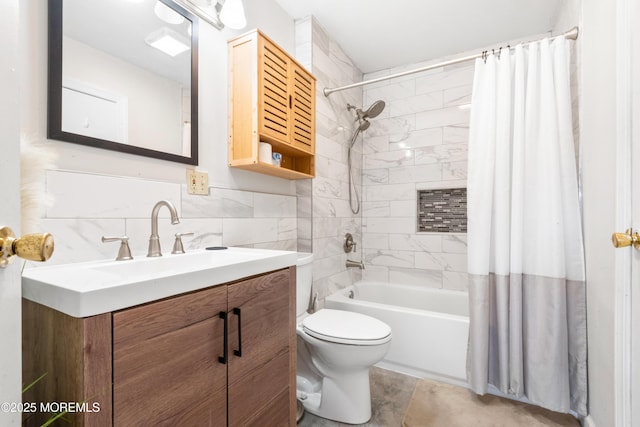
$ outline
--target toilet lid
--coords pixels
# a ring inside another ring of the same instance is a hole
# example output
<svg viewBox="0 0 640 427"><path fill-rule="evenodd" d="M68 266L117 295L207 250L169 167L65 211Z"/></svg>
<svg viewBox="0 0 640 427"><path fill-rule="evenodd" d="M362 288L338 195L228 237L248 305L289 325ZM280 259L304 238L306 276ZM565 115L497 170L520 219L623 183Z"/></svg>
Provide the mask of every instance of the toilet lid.
<svg viewBox="0 0 640 427"><path fill-rule="evenodd" d="M314 337L322 340L339 343L359 345L375 345L389 341L391 337L391 328L385 323L375 318L358 313L343 310L323 309L303 319L302 325L305 332Z"/></svg>

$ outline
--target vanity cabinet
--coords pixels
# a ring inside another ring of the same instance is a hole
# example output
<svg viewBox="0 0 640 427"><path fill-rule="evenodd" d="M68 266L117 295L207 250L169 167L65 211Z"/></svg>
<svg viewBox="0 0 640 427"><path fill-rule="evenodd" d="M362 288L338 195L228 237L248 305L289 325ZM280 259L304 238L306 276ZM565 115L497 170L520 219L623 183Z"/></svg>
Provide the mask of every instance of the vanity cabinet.
<svg viewBox="0 0 640 427"><path fill-rule="evenodd" d="M70 413L66 417L76 426L184 425L221 426L295 426L295 268L291 267L262 275L177 296L139 306L87 318L77 319L31 301L23 300L23 374L25 382L43 372L49 374L24 397L25 402L86 402L99 404L99 411ZM43 415L36 413L34 417L26 418L25 425L41 425Z"/></svg>
<svg viewBox="0 0 640 427"><path fill-rule="evenodd" d="M312 75L259 30L254 31L229 41L229 166L236 167L290 179L314 178L315 174L315 105L316 80ZM282 153L282 162L280 167L259 160L259 141L272 144L272 151Z"/></svg>

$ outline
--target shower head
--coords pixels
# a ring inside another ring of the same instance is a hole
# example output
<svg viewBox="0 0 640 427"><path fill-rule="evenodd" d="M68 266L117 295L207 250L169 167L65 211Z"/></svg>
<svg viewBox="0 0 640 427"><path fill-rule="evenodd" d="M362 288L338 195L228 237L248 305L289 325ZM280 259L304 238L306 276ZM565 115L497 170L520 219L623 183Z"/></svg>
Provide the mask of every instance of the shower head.
<svg viewBox="0 0 640 427"><path fill-rule="evenodd" d="M370 123L367 119L376 117L384 110L385 106L385 102L381 100L377 100L365 111L352 105L347 104L347 110L355 110L357 115L357 119L356 119L359 123L357 130L359 131L363 131L369 128Z"/></svg>
<svg viewBox="0 0 640 427"><path fill-rule="evenodd" d="M360 122L360 130L366 130L369 126L368 118L374 118L381 114L385 107L385 101L379 100L373 103L366 111L362 111L362 109L356 108L357 120ZM356 107L351 106L352 109Z"/></svg>
<svg viewBox="0 0 640 427"><path fill-rule="evenodd" d="M374 118L381 114L385 107L385 102L381 100L376 100L363 114L362 112L362 117L365 118Z"/></svg>

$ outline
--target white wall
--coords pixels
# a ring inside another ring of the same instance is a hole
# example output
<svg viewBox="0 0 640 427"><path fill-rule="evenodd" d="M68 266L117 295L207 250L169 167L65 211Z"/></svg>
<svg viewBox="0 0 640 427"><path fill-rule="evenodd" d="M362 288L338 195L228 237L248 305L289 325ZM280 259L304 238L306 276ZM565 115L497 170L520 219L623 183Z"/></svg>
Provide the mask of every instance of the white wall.
<svg viewBox="0 0 640 427"><path fill-rule="evenodd" d="M208 171L210 184L219 187L289 194L295 194L295 182L246 171L228 168L227 138L228 116L228 85L227 40L254 28L258 27L290 54L294 55L295 49L293 20L272 0L248 0L244 2L248 23L246 30L236 31L226 29L221 32L207 24L201 25L200 40L199 73L200 78L199 103L200 152L201 158L199 169ZM184 168L173 174L172 167L168 167L163 170L170 173L174 182L184 182Z"/></svg>
<svg viewBox="0 0 640 427"><path fill-rule="evenodd" d="M584 422L585 427L607 427L616 425L615 406L615 367L614 350L615 324L615 291L616 287L615 254L608 238L615 229L616 181L616 2L608 0L567 0L560 9L553 31L557 35L577 25L580 29L575 51L578 73L572 80L578 83L574 100L574 112L579 110L579 129L581 149L584 225L587 284L589 405L589 415Z"/></svg>
<svg viewBox="0 0 640 427"><path fill-rule="evenodd" d="M582 155L583 197L587 285L589 400L589 411L592 424L599 427L614 426L614 295L616 277L614 254L609 238L615 227L616 186L615 179L616 131L616 67L616 13L615 2L608 0L584 0L582 4L582 21L580 26L581 66L581 104L580 111Z"/></svg>
<svg viewBox="0 0 640 427"><path fill-rule="evenodd" d="M558 35L576 26L579 26L580 22L579 23L582 1L583 0L564 0L558 4L559 9L556 16L552 33Z"/></svg>

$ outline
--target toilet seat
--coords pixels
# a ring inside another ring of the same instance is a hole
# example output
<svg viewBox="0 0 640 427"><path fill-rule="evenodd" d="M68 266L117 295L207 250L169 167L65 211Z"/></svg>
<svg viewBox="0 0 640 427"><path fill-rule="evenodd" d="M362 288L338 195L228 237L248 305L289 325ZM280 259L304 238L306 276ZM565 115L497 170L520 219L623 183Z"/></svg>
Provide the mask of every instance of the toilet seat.
<svg viewBox="0 0 640 427"><path fill-rule="evenodd" d="M366 315L349 311L329 309L323 309L304 318L302 322L302 329L309 335L321 340L335 343L357 345L378 345L390 341L391 337L391 328L382 321Z"/></svg>

